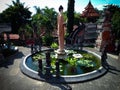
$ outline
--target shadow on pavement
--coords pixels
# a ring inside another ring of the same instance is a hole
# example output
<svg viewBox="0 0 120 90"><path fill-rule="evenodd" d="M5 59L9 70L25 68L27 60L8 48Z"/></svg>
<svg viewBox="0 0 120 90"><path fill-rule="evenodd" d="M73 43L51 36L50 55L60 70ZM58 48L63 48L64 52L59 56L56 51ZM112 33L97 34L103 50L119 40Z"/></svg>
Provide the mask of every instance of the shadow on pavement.
<svg viewBox="0 0 120 90"><path fill-rule="evenodd" d="M7 67L14 64L14 60L17 59L21 58L25 55L21 52L17 52L16 54L11 56L7 58L1 63L0 64L0 68L2 67L9 68Z"/></svg>
<svg viewBox="0 0 120 90"><path fill-rule="evenodd" d="M59 87L61 90L72 90L72 87L70 85L66 84L51 84L51 85Z"/></svg>
<svg viewBox="0 0 120 90"><path fill-rule="evenodd" d="M119 71L116 67L109 65L108 66L108 72L110 72L110 73L118 75L118 71L120 75L120 69Z"/></svg>
<svg viewBox="0 0 120 90"><path fill-rule="evenodd" d="M103 67L108 70L108 72L112 73L113 74L118 75L119 72L120 74L120 70L118 69L114 66L108 64L107 61L103 64Z"/></svg>

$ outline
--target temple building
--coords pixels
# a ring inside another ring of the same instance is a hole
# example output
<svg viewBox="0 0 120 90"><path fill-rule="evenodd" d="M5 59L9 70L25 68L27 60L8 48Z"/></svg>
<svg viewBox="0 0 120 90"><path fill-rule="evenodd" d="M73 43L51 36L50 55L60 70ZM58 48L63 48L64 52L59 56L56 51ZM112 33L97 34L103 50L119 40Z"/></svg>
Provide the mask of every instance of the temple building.
<svg viewBox="0 0 120 90"><path fill-rule="evenodd" d="M96 19L99 18L100 14L99 16L99 12L98 14L91 3L91 2L90 0L87 6L86 6L84 11L82 12L81 17L86 18L88 22L96 22Z"/></svg>
<svg viewBox="0 0 120 90"><path fill-rule="evenodd" d="M95 46L95 43L97 42L95 42L98 36L97 25L97 23L95 23L97 19L97 17L98 19L100 15L98 14L91 3L91 2L90 0L88 4L85 8L85 9L81 15L81 17L86 18L87 19L87 23L85 23L85 28L84 37L84 41L83 45L86 46Z"/></svg>

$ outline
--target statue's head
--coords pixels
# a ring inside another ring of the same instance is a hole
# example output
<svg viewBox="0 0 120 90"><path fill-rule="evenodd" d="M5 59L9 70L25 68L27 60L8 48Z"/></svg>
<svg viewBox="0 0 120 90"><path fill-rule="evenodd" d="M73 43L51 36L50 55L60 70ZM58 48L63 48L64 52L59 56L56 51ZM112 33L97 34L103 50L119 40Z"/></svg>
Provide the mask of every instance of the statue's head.
<svg viewBox="0 0 120 90"><path fill-rule="evenodd" d="M59 12L63 11L63 7L64 6L60 5L59 10Z"/></svg>

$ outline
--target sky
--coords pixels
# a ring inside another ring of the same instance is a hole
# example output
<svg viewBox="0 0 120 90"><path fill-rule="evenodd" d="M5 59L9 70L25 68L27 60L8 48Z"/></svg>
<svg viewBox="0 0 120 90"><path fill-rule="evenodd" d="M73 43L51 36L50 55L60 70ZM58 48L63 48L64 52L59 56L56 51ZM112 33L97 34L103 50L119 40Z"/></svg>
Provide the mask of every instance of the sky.
<svg viewBox="0 0 120 90"><path fill-rule="evenodd" d="M20 0L20 2L25 3L25 6L30 7L29 10L34 13L35 13L34 5L35 6L40 7L40 9L44 8L46 6L49 8L54 8L56 12L57 11L58 13L58 8L61 4L64 8L64 11L68 10L67 9L68 0ZM104 5L111 4L119 5L120 7L120 0L91 0L92 5L96 8L100 10L102 10ZM90 0L75 0L75 8L74 8L76 12L83 13L81 12L85 10L84 9L87 5L89 1ZM12 1L17 1L15 0L0 0L0 13L7 8L8 8L8 5L12 5Z"/></svg>

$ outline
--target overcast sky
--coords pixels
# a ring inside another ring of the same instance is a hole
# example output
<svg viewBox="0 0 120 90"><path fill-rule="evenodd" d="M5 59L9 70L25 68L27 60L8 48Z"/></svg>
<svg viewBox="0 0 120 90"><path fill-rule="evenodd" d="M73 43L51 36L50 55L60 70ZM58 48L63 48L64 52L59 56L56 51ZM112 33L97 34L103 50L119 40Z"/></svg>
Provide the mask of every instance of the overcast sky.
<svg viewBox="0 0 120 90"><path fill-rule="evenodd" d="M25 1L25 6L30 7L30 9L29 10L34 13L35 11L36 10L32 7L36 6L41 8L41 9L45 7L46 6L48 6L50 8L54 8L56 12L57 10L58 12L58 8L61 4L64 8L64 12L65 11L67 10L67 6L68 0L20 0L20 2L24 3ZM97 7L100 11L103 7L103 5L109 4L113 4L120 5L120 0L91 0L91 2L96 9ZM75 11L78 12L82 13L82 12L86 6L88 4L89 0L75 0ZM0 13L7 8L8 8L7 4L10 5L11 5L13 0L4 0L0 0ZM15 1L17 0L14 0Z"/></svg>

